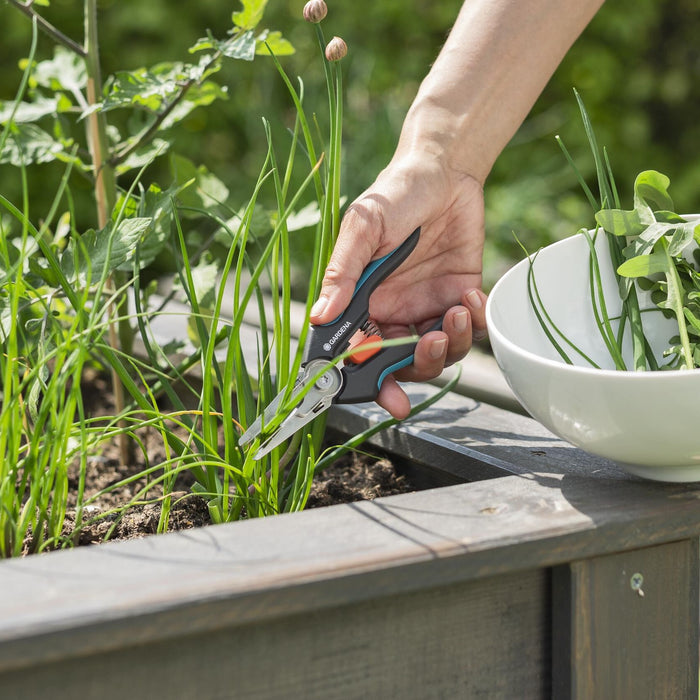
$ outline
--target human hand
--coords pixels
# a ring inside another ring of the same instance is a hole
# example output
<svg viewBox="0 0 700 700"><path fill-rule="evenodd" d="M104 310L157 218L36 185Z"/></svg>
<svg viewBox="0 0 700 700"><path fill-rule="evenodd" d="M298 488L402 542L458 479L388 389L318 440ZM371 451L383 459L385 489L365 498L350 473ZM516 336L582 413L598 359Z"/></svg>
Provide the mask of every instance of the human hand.
<svg viewBox="0 0 700 700"><path fill-rule="evenodd" d="M446 366L464 357L475 340L486 336L485 295L480 291L484 234L483 188L474 178L449 169L433 156L413 152L393 159L369 189L350 205L342 221L337 242L325 274L319 298L312 310L311 321L316 324L328 323L338 316L350 302L358 279L369 262L392 251L420 225L421 233L417 247L401 267L379 286L370 298L370 318L377 323L387 338L411 335L411 325L420 333L432 325L444 314L443 330L426 333L417 344L413 364L383 382L377 402L397 418L404 418L410 411L409 399L396 381L424 381L438 376Z"/></svg>

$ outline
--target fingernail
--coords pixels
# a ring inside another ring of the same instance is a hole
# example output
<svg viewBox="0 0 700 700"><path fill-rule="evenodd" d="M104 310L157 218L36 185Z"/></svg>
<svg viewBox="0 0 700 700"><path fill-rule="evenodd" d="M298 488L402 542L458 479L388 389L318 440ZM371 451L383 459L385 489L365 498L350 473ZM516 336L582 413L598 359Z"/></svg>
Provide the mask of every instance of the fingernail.
<svg viewBox="0 0 700 700"><path fill-rule="evenodd" d="M467 330L469 318L469 315L467 311L460 311L453 316L453 322L455 330L459 333L463 333Z"/></svg>
<svg viewBox="0 0 700 700"><path fill-rule="evenodd" d="M326 297L320 296L314 304L311 309L311 316L321 316L326 307L328 303L328 299Z"/></svg>
<svg viewBox="0 0 700 700"><path fill-rule="evenodd" d="M429 353L432 359L438 359L442 357L445 353L447 348L447 341L445 338L435 341L431 344Z"/></svg>
<svg viewBox="0 0 700 700"><path fill-rule="evenodd" d="M469 305L472 309L477 310L482 308L482 300L480 296L476 290L472 290L466 295L466 299Z"/></svg>

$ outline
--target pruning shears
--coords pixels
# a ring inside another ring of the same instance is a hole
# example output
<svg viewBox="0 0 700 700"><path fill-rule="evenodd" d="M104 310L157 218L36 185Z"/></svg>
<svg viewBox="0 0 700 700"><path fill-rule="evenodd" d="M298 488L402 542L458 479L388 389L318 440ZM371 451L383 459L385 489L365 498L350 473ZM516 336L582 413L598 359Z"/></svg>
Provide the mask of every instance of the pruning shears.
<svg viewBox="0 0 700 700"><path fill-rule="evenodd" d="M369 263L359 279L348 307L334 320L326 324L310 326L299 373L292 391L285 389L273 399L239 439L239 445L246 446L259 436L264 438L254 458L259 460L329 408L334 403L358 403L376 399L383 382L388 375L413 363L416 341L383 347L379 344L382 339L380 331L369 318L369 298L379 284L383 281L407 259L418 243L420 232L418 227L402 244L385 256ZM283 407L290 404L294 407L283 420L275 425L275 418ZM349 349L350 353L344 365L339 365L337 358ZM440 320L431 330L439 330L442 324Z"/></svg>

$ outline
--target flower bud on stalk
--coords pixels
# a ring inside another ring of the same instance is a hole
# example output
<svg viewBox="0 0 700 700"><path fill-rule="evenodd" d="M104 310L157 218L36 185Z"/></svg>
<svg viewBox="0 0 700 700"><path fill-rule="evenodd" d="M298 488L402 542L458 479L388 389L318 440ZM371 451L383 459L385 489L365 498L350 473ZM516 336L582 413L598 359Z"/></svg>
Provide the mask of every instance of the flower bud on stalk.
<svg viewBox="0 0 700 700"><path fill-rule="evenodd" d="M325 55L328 61L332 62L341 60L347 53L347 45L340 37L334 36L328 43L325 49Z"/></svg>
<svg viewBox="0 0 700 700"><path fill-rule="evenodd" d="M303 16L306 21L312 23L319 23L326 17L327 11L327 6L324 0L309 0L303 8Z"/></svg>

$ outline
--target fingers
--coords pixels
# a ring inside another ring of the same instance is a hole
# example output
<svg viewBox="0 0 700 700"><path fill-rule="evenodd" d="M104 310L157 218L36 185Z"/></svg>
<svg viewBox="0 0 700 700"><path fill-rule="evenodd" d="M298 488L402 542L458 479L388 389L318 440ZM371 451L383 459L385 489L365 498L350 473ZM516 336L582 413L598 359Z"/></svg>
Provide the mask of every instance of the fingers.
<svg viewBox="0 0 700 700"><path fill-rule="evenodd" d="M383 382L378 397L377 395L376 403L387 411L395 418L399 420L404 420L409 415L411 408L410 400L407 395L392 376L388 376Z"/></svg>
<svg viewBox="0 0 700 700"><path fill-rule="evenodd" d="M357 201L348 209L341 224L341 228L322 282L322 286L319 296L311 310L310 321L315 324L322 324L330 322L339 316L350 303L358 280L377 250L381 236L381 224L375 213Z"/></svg>
<svg viewBox="0 0 700 700"><path fill-rule="evenodd" d="M453 307L447 311L443 318L443 331L432 331L423 335L416 346L413 364L385 380L376 402L397 419L403 419L408 416L411 409L409 398L396 381L426 381L438 377L445 367L463 358L470 350L474 341L479 341L486 337L485 301L487 296L480 290L474 289L468 291L463 298L464 305Z"/></svg>
<svg viewBox="0 0 700 700"><path fill-rule="evenodd" d="M469 310L470 314L472 329L472 341L480 341L486 338L487 334L486 315L486 305L487 295L482 291L478 289L472 289L465 294L463 302Z"/></svg>
<svg viewBox="0 0 700 700"><path fill-rule="evenodd" d="M438 377L445 367L464 358L471 348L473 342L483 339L486 335L485 302L487 297L481 290L471 289L462 297L463 305L453 307L446 312L443 319L442 331L432 331L422 336L416 347L413 364L397 373L396 377L401 381L425 381Z"/></svg>
<svg viewBox="0 0 700 700"><path fill-rule="evenodd" d="M322 324L329 323L340 315L351 301L356 284L369 259L365 260L354 252L349 245L344 245L339 238L324 276L320 293L311 310L310 321L315 324Z"/></svg>

